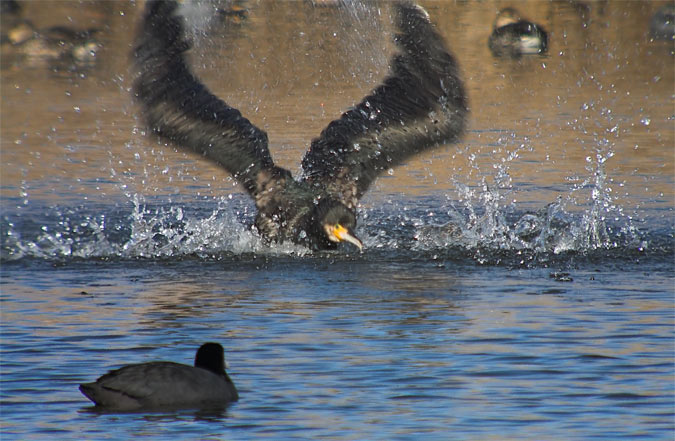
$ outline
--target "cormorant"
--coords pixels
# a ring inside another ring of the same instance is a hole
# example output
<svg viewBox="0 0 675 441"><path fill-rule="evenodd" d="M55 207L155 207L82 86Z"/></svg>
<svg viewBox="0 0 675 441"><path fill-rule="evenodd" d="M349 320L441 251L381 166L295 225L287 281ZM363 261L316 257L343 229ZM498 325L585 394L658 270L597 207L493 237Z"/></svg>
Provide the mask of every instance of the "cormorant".
<svg viewBox="0 0 675 441"><path fill-rule="evenodd" d="M517 10L513 8L505 8L498 13L495 20L493 32L491 34L488 41L488 45L494 56L509 56L515 58L519 57L524 54L540 54L545 53L547 49L548 39L546 31L540 26L534 23L521 19Z"/></svg>
<svg viewBox="0 0 675 441"><path fill-rule="evenodd" d="M182 17L175 15L176 1L148 1L134 54L138 76L134 85L134 91L147 124L155 133L181 147L200 154L224 168L240 183L254 200L258 211L255 222L258 232L267 240L281 242L288 240L316 249L335 248L339 242L348 242L362 249L362 243L354 234L356 204L379 174L403 162L416 154L439 145L457 141L463 132L468 111L463 84L459 76L457 64L423 8L406 2L396 4L396 52L391 61L389 75L370 94L327 126L312 142L302 161L303 175L296 181L288 170L275 166L269 151L266 133L255 126L238 111L213 95L190 70L184 56L190 45L185 37Z"/></svg>
<svg viewBox="0 0 675 441"><path fill-rule="evenodd" d="M215 343L204 343L198 350L195 357L194 367L178 363L162 361L128 365L109 372L92 383L81 384L79 388L82 393L99 407L115 410L132 410L160 408L195 408L222 405L238 400L237 389L225 370L224 351L222 345Z"/></svg>

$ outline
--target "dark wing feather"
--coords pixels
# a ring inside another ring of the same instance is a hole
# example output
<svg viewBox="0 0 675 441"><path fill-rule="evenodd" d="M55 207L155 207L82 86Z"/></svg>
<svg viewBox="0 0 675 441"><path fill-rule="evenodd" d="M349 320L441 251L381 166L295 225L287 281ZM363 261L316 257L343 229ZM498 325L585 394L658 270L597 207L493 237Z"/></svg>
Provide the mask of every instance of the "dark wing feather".
<svg viewBox="0 0 675 441"><path fill-rule="evenodd" d="M264 177L269 177L271 173L259 173L276 169L269 151L266 133L255 126L238 111L213 95L193 74L187 64L184 54L190 47L184 32L183 18L174 14L177 7L176 1L147 1L145 15L137 39L138 45L134 52L134 59L138 74L134 87L135 94L142 107L144 117L152 130L181 147L195 151L223 167L241 183L251 195L255 196Z"/></svg>
<svg viewBox="0 0 675 441"><path fill-rule="evenodd" d="M331 123L312 143L302 162L305 179L316 186L320 186L352 208L380 173L403 162L418 153L440 144L457 141L464 130L466 116L468 112L463 85L459 77L457 64L422 8L408 3L396 4L396 25L399 31L395 39L398 50L391 63L391 71L380 86L353 108Z"/></svg>

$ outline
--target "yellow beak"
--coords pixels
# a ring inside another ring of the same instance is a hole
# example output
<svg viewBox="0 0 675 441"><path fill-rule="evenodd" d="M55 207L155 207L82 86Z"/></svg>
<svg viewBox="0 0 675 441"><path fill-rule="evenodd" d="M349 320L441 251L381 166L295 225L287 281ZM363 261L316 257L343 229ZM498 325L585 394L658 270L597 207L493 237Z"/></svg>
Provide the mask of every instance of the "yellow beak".
<svg viewBox="0 0 675 441"><path fill-rule="evenodd" d="M355 236L346 228L339 224L338 224L333 227L333 234L339 241L343 241L348 242L358 247L361 252L363 248L363 243Z"/></svg>

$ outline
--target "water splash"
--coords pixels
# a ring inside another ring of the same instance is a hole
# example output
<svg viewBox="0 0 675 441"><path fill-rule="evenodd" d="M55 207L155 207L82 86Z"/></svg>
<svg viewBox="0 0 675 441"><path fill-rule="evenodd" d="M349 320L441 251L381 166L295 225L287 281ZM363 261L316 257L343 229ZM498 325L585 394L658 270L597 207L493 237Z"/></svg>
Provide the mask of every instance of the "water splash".
<svg viewBox="0 0 675 441"><path fill-rule="evenodd" d="M616 203L605 169L606 161L614 155L611 150L604 153L598 150L595 155L586 158L589 176L580 183L573 186L568 193L534 212L521 212L511 197L515 191L508 173L508 163L518 157L518 149L508 153L504 160L497 163L498 172L494 177L495 185L490 185L484 176L479 187L473 188L459 182L455 182L460 202L451 201L446 214L449 220L442 225L420 227L415 231L416 249L428 250L456 247L474 251L473 257L480 263L498 262L505 253L525 256L521 263L540 261L565 253L588 253L597 250L626 249L644 251L648 244L641 236L630 215L626 215L622 206Z"/></svg>
<svg viewBox="0 0 675 441"><path fill-rule="evenodd" d="M546 262L560 255L614 249L644 251L647 247L632 219L615 200L605 169L606 162L614 153L597 153L587 158L588 176L554 201L535 211L521 211L515 202L517 192L508 173L508 163L517 158L522 145L497 162L493 183L483 176L480 186L473 188L455 181L458 198L449 199L445 206L436 199L429 201L431 208L425 208L422 200L410 208L392 200L381 207L361 210L358 234L364 241L368 253L382 251L394 257L402 252L436 259L457 257L472 259L482 264L509 262L528 265ZM6 216L2 223L2 242L0 258L5 262L27 258L52 259L89 258L128 259L139 258L159 259L192 256L200 258L217 258L250 254L306 256L312 254L307 248L291 244L266 244L249 226L253 216L246 208L236 210L237 202L224 196L217 201L215 210L179 205L150 205L138 194L129 195L131 211L110 212L109 206L96 213L86 214L86 208L66 209L55 208L44 218L28 222L14 222Z"/></svg>
<svg viewBox="0 0 675 441"><path fill-rule="evenodd" d="M270 247L234 213L225 202L205 217L199 211L187 213L182 206L154 207L147 206L141 195L132 195L131 202L133 206L130 213L83 214L81 209L65 209L53 208L47 217L39 221L43 225L37 225L32 222L23 223L13 222L6 216L2 223L2 242L0 258L4 261L13 261L28 257L41 259L100 258L128 259L133 258L167 258L193 255L204 258L216 258L225 254L239 255L248 253L263 254L285 254L304 255L309 250L290 244Z"/></svg>
<svg viewBox="0 0 675 441"><path fill-rule="evenodd" d="M509 164L519 159L521 152L533 149L528 138L509 149L508 145L514 136L499 139L496 150L503 156L492 163L492 175L481 177L478 186L465 185L462 175L454 179L455 195L446 195L446 201L435 198L426 205L424 199L417 198L410 208L401 199L360 210L357 234L366 244L366 256L384 252L387 258L396 258L403 252L406 258L438 259L449 258L469 259L483 264L509 262L533 266L564 254L582 254L600 250L645 250L650 243L642 238L632 218L616 200L611 181L606 172L606 163L615 155L611 149L598 145L586 159L586 177L573 177L571 188L554 201L535 210L526 211L516 203L518 191L509 173ZM267 244L249 227L253 222L253 211L246 197L232 199L232 195L207 201L207 208L182 203L149 204L142 195L124 192L129 200L124 207L106 205L99 207L90 206L71 208L55 207L45 214L40 207L32 207L23 193L16 205L21 207L18 214L6 216L0 223L0 260L7 261L34 258L52 260L78 258L133 259L137 258L160 259L193 256L200 258L222 258L226 256L257 255L306 256L312 254L307 248L291 244ZM474 157L469 174L473 176L483 173Z"/></svg>

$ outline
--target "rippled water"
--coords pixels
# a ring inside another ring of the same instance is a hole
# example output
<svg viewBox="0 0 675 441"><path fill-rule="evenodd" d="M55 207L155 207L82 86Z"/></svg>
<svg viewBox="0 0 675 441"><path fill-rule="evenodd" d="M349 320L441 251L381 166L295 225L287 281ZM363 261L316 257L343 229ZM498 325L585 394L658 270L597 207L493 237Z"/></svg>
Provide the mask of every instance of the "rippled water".
<svg viewBox="0 0 675 441"><path fill-rule="evenodd" d="M563 2L524 3L520 11L552 32L549 56L495 61L485 45L499 3L423 3L460 60L470 95L471 129L464 141L415 160L383 177L362 201L357 232L367 247L362 255L350 249L315 254L294 245L268 247L246 227L255 216L250 202L219 169L145 137L128 93L128 50L141 5L118 2L83 3L55 3L49 11L28 2L24 12L43 27L71 21L74 27L99 27L104 46L94 66L56 66L2 46L1 107L2 151L0 411L1 439L113 439L173 437L177 439L548 439L672 439L675 428L673 160L674 131L672 42L649 40L649 16L664 3L620 2L590 3L588 9ZM386 71L391 30L388 3L315 7L308 2L248 2L247 18L227 18L206 34L196 30L195 66L207 83L269 134L274 158L295 172L310 138L378 83ZM221 341L241 400L224 410L113 414L95 412L76 386L123 364L162 359L190 363L200 342Z"/></svg>

